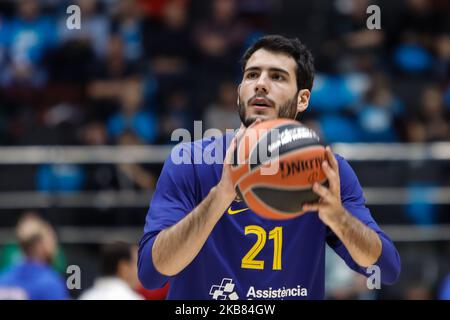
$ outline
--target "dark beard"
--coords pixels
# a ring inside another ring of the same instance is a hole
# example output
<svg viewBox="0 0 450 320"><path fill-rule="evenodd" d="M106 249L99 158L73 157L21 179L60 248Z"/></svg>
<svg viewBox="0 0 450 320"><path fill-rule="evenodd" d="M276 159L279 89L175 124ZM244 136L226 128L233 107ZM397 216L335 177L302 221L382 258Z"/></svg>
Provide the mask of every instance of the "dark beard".
<svg viewBox="0 0 450 320"><path fill-rule="evenodd" d="M295 119L297 114L297 107L298 91L292 99L288 100L285 104L281 105L278 111L278 118L282 118ZM238 108L240 118L245 127L249 127L257 118L257 116L246 118L246 109L243 101L240 98Z"/></svg>

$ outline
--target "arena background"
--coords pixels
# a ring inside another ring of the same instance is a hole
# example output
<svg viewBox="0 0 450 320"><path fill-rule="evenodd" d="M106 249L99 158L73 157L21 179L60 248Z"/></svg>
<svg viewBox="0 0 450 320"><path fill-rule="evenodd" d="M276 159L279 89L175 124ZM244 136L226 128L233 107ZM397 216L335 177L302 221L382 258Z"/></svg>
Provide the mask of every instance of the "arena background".
<svg viewBox="0 0 450 320"><path fill-rule="evenodd" d="M238 60L244 49L260 35L277 33L299 37L314 53L317 72L310 107L301 118L339 153L348 159L358 175L374 217L396 244L402 258L402 274L395 286L368 291L364 279L347 269L331 251L327 256L327 296L331 299L438 299L444 279L450 274L450 128L450 3L444 0L402 0L398 1L334 0L295 1L281 0L147 0L11 1L1 0L0 8L0 272L18 260L13 227L25 212L35 211L54 226L59 237L60 253L56 269L65 276L67 265L79 265L82 272L82 289L70 291L74 298L91 285L98 272L98 251L101 244L119 240L135 243L140 239L151 195L163 162L174 143L170 138L175 128L193 129L193 120L203 120L203 128L236 128L239 124L235 103L235 89L241 75ZM67 7L75 3L81 7L81 30L67 29ZM381 30L368 30L366 8L375 3L381 10Z"/></svg>

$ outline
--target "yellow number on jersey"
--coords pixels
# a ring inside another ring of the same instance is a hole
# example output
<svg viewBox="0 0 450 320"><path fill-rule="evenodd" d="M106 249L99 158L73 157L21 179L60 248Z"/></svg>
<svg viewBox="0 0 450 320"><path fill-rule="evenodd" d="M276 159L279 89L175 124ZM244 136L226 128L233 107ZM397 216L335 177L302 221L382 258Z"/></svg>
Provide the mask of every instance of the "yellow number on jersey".
<svg viewBox="0 0 450 320"><path fill-rule="evenodd" d="M257 241L245 256L243 257L241 265L242 268L264 270L264 260L255 260L255 258L263 248L266 242L267 237L266 232L262 227L254 225L250 225L245 227L245 235L252 234L257 234ZM269 232L269 239L274 239L274 247L273 270L281 270L282 268L281 264L282 242L282 227L276 227Z"/></svg>
<svg viewBox="0 0 450 320"><path fill-rule="evenodd" d="M280 270L282 269L281 264L282 242L283 238L282 237L282 227L277 227L273 229L272 229L269 234L269 239L274 239L274 251L273 266L273 270Z"/></svg>

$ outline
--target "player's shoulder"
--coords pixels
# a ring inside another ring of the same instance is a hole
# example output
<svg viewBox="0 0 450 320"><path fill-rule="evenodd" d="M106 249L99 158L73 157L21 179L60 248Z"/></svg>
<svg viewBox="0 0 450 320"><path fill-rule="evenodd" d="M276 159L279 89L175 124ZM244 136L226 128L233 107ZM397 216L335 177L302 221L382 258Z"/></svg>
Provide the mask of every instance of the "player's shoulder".
<svg viewBox="0 0 450 320"><path fill-rule="evenodd" d="M351 183L355 183L357 179L356 173L350 164L344 157L339 154L334 153L336 159L338 163L339 170L339 174L341 179L341 183L342 183L344 179L344 182Z"/></svg>

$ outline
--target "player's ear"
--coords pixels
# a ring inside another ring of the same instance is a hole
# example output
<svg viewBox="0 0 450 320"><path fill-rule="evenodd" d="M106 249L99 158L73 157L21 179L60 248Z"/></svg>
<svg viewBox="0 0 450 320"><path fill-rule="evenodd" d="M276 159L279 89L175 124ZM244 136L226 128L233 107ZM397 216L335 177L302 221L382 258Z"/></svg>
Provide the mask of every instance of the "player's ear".
<svg viewBox="0 0 450 320"><path fill-rule="evenodd" d="M237 105L239 108L240 100L240 92L241 84L239 84L239 86L237 88Z"/></svg>
<svg viewBox="0 0 450 320"><path fill-rule="evenodd" d="M308 106L311 93L310 92L308 89L303 89L299 91L297 99L297 113L300 113L306 110Z"/></svg>

